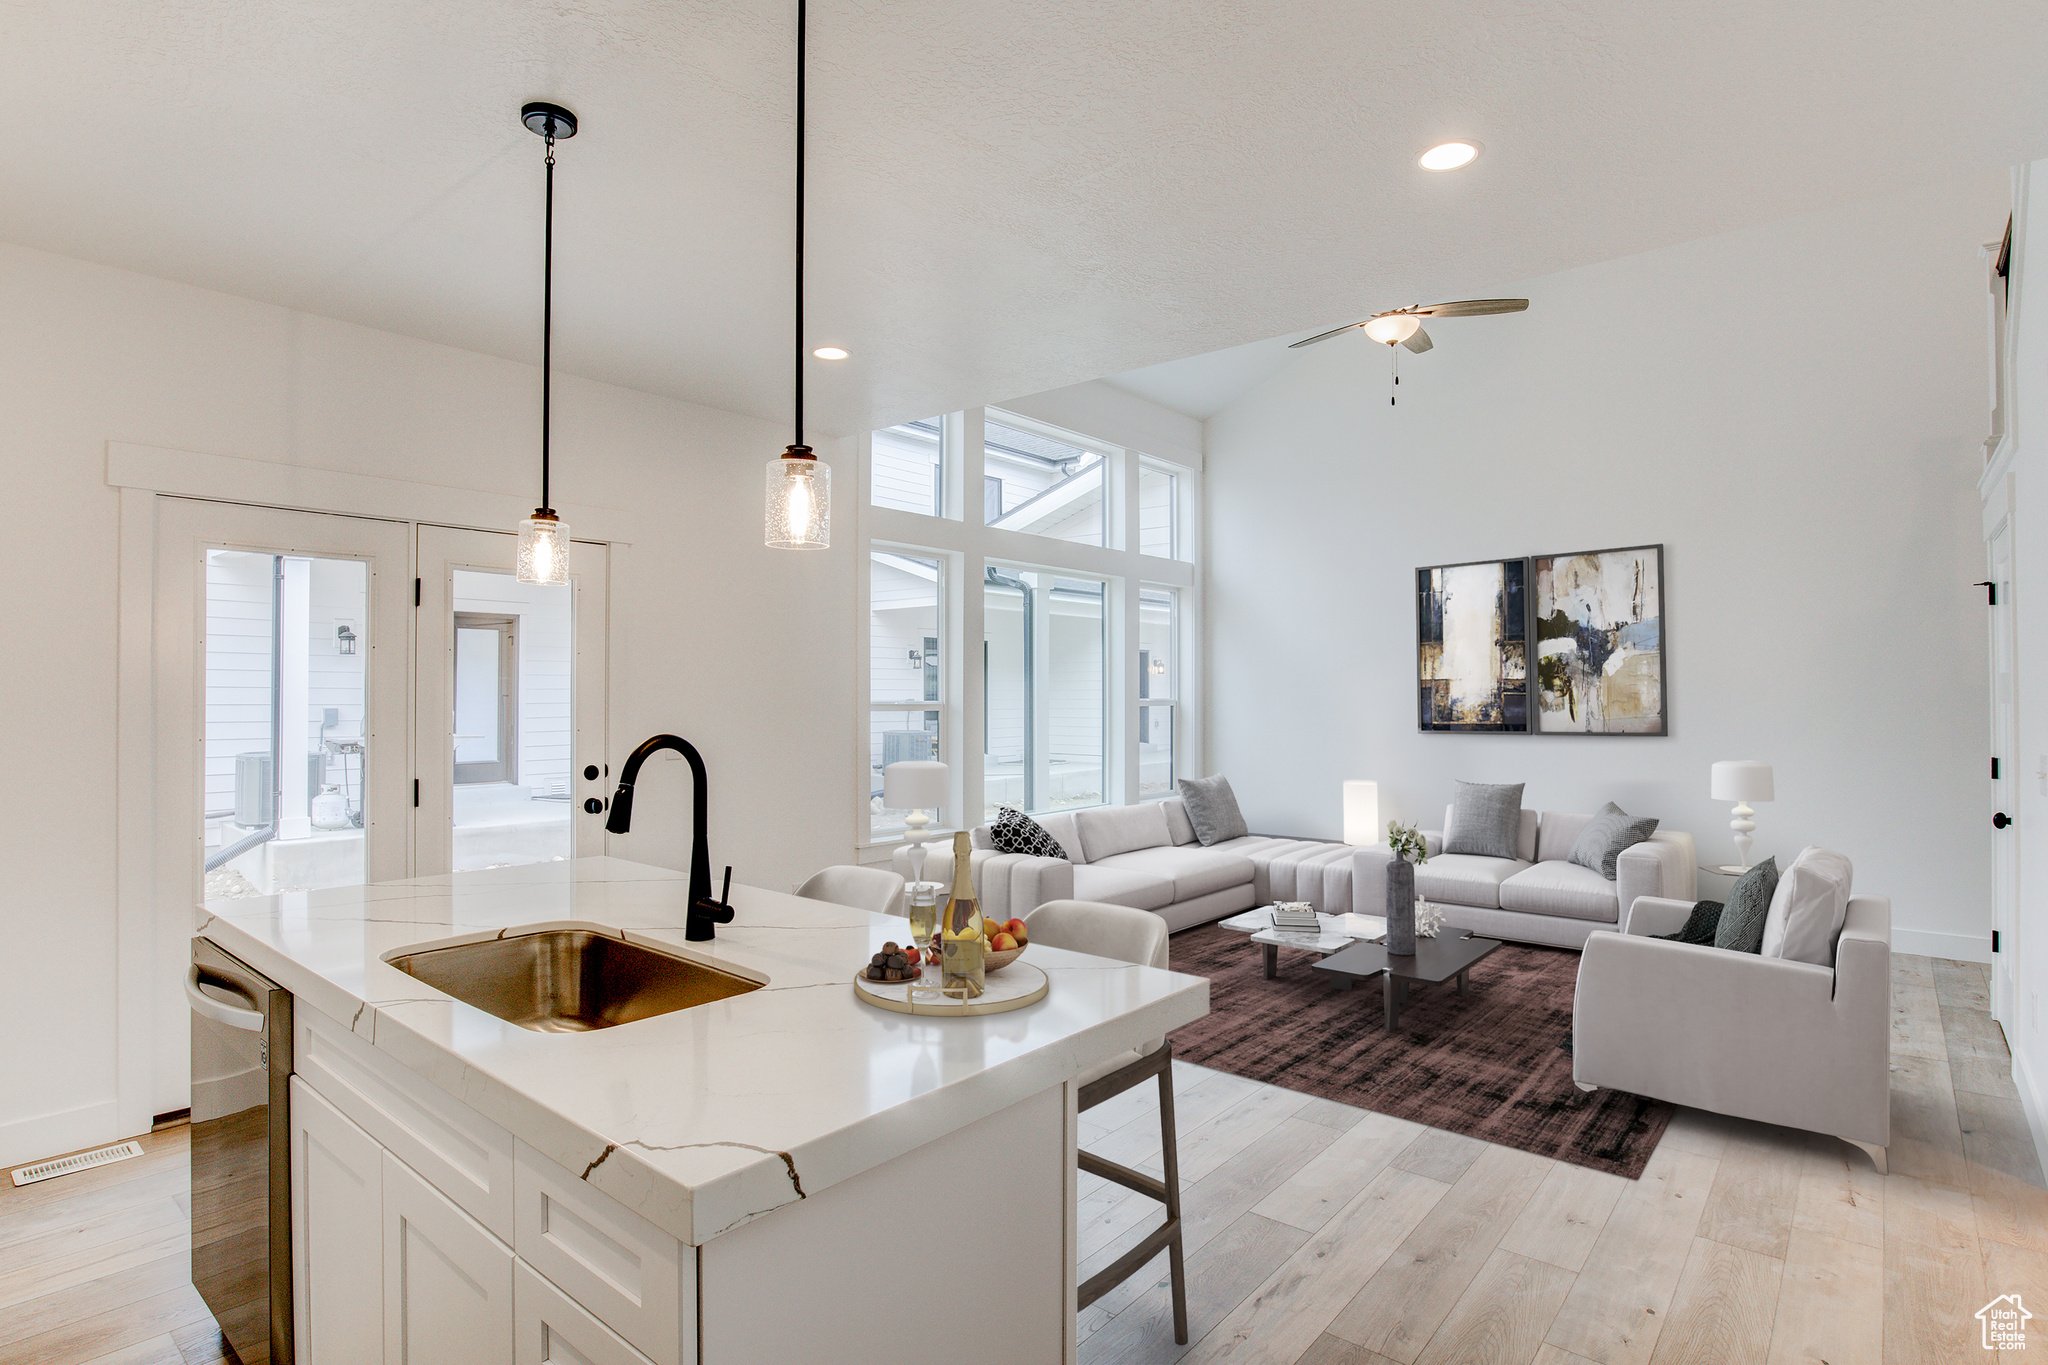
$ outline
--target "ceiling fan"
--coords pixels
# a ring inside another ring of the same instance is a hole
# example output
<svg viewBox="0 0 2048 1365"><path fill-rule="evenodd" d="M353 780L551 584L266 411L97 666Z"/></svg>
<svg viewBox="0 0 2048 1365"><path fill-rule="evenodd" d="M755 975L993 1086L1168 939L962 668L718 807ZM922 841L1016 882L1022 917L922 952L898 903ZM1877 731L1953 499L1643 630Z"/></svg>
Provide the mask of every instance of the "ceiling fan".
<svg viewBox="0 0 2048 1365"><path fill-rule="evenodd" d="M1454 317L1523 312L1529 305L1528 299L1477 299L1407 307L1380 313L1366 320L1337 328L1292 344L1289 349L1304 347L1362 327L1372 340L1390 346L1401 344L1418 354L1433 348L1433 343L1420 324L1423 317Z"/></svg>

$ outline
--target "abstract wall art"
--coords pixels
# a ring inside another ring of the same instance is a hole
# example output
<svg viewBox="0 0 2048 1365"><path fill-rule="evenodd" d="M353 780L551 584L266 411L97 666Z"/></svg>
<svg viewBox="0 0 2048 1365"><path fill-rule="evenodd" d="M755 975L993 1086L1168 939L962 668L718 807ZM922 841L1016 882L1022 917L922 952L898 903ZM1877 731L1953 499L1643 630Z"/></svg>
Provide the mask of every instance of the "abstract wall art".
<svg viewBox="0 0 2048 1365"><path fill-rule="evenodd" d="M1530 721L1528 663L1528 559L1512 559L1417 569L1419 729L1426 732L1528 732Z"/></svg>
<svg viewBox="0 0 2048 1365"><path fill-rule="evenodd" d="M1662 735L1667 734L1661 544L1533 558L1536 671L1536 732L1546 734Z"/></svg>

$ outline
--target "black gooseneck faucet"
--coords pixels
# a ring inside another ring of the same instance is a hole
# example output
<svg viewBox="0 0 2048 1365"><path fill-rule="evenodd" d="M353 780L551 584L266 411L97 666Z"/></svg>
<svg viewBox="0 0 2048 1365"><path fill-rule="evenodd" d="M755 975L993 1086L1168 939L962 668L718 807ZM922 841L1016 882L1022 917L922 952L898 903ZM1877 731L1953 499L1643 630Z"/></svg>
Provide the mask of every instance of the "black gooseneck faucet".
<svg viewBox="0 0 2048 1365"><path fill-rule="evenodd" d="M620 834L630 832L634 785L643 763L654 753L664 750L677 751L690 765L693 781L692 851L687 894L688 908L685 940L706 941L715 939L715 924L732 922L735 913L728 902L731 880L731 866L726 867L724 888L719 899L712 899L706 838L707 824L707 777L702 757L691 743L674 734L658 734L642 742L625 762L605 827L609 833Z"/></svg>

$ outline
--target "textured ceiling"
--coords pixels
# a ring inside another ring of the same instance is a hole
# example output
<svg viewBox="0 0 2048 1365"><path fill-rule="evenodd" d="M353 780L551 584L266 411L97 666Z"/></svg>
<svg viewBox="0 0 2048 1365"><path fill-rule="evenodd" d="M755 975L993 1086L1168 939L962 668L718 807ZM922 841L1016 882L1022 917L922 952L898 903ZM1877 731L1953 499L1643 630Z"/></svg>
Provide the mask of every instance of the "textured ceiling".
<svg viewBox="0 0 2048 1365"><path fill-rule="evenodd" d="M840 432L1333 325L1396 303L1480 293L1494 285L2048 152L2048 8L2036 0L1645 3L1635 0L1255 4L1192 0L812 0L812 344L842 343L856 358L817 372L813 420ZM792 4L554 0L151 0L0 0L0 47L9 53L13 135L0 166L0 238L509 357L538 359L539 143L515 121L522 100L551 98L578 110L585 132L560 152L557 363L574 373L776 418L788 407ZM1479 163L1443 176L1415 168L1420 149L1453 134L1486 144Z"/></svg>

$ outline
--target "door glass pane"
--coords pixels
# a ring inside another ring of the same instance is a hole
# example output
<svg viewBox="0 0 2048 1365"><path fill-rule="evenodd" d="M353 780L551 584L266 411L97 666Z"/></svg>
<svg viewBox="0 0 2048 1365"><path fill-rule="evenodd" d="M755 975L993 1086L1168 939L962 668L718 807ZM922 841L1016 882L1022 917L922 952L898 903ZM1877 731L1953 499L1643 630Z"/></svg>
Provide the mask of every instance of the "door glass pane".
<svg viewBox="0 0 2048 1365"><path fill-rule="evenodd" d="M457 569L453 574L454 640L453 727L453 868L459 871L564 859L571 854L572 672L573 668L572 587L520 584L512 574Z"/></svg>
<svg viewBox="0 0 2048 1365"><path fill-rule="evenodd" d="M1104 583L1036 571L989 566L984 584L984 818L993 818L1000 804L1034 811L1050 811L1099 804L1104 800Z"/></svg>
<svg viewBox="0 0 2048 1365"><path fill-rule="evenodd" d="M205 894L209 897L250 896L362 883L364 876L365 667L367 660L368 566L360 561L211 549L206 556L205 730L204 795Z"/></svg>
<svg viewBox="0 0 2048 1365"><path fill-rule="evenodd" d="M943 515L943 419L935 417L901 424L872 433L873 505L929 515Z"/></svg>
<svg viewBox="0 0 2048 1365"><path fill-rule="evenodd" d="M1104 454L992 420L984 425L985 477L990 481L986 495L990 507L1000 506L1000 514L987 519L990 525L1096 546L1104 545Z"/></svg>
<svg viewBox="0 0 2048 1365"><path fill-rule="evenodd" d="M1177 557L1177 508L1175 478L1173 474L1148 462L1140 465L1139 485L1140 550L1143 554L1169 558Z"/></svg>
<svg viewBox="0 0 2048 1365"><path fill-rule="evenodd" d="M1173 756L1173 705L1161 703L1139 706L1140 799L1149 799L1171 795L1176 790Z"/></svg>
<svg viewBox="0 0 2048 1365"><path fill-rule="evenodd" d="M1141 699L1171 699L1176 696L1175 685L1177 609L1178 593L1171 589L1144 587L1140 592L1139 646L1140 650L1139 695Z"/></svg>
<svg viewBox="0 0 2048 1365"><path fill-rule="evenodd" d="M875 704L938 701L938 662L940 562L881 550L871 553L870 614L870 700Z"/></svg>

